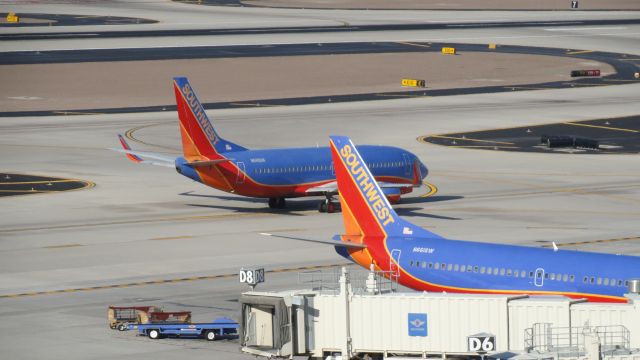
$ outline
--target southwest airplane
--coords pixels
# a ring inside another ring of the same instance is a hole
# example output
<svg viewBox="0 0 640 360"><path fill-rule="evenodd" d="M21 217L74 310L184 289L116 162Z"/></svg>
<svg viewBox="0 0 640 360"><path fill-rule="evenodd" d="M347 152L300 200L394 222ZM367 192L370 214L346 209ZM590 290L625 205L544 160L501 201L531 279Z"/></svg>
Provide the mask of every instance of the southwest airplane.
<svg viewBox="0 0 640 360"><path fill-rule="evenodd" d="M220 190L250 197L269 198L269 208L285 208L285 198L308 196L325 196L326 198L320 205L320 212L332 212L336 209L332 197L338 192L329 147L291 148L282 148L258 150L250 150L222 138L217 133L186 77L175 77L173 83L180 123L180 131L184 156L176 158L161 154L147 152L133 151L120 134L119 138L123 149L116 150L126 153L128 158L134 162L173 167L181 174L196 181ZM411 192L414 187L419 187L429 171L414 154L399 148L384 146L360 146L362 154L383 191L384 195L392 202L397 202L402 194Z"/></svg>
<svg viewBox="0 0 640 360"><path fill-rule="evenodd" d="M334 241L305 239L269 234L264 235L333 244L339 254L364 267L387 271L391 278L408 287L422 291L469 293L551 295L560 295L600 302L626 302L625 294L629 280L640 277L640 257L573 251L558 250L554 243L553 249L452 240L447 239L399 218L376 183L359 152L348 137L331 136L330 146L334 162L346 235L335 235Z"/></svg>

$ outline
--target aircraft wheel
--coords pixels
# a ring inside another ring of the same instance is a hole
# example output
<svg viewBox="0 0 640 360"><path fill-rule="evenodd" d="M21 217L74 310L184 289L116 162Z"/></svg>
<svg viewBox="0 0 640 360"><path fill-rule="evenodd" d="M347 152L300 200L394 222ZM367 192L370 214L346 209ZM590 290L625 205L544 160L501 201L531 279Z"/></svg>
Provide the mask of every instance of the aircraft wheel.
<svg viewBox="0 0 640 360"><path fill-rule="evenodd" d="M281 209L286 207L286 201L284 197L279 197L281 198L277 198L277 208Z"/></svg>
<svg viewBox="0 0 640 360"><path fill-rule="evenodd" d="M278 203L278 198L269 198L268 202L269 208L276 208Z"/></svg>
<svg viewBox="0 0 640 360"><path fill-rule="evenodd" d="M319 204L319 212L322 213L327 212L327 206L326 201L321 201Z"/></svg>
<svg viewBox="0 0 640 360"><path fill-rule="evenodd" d="M328 202L327 206L326 204L327 212L328 213L334 213L335 211L335 204L332 202Z"/></svg>

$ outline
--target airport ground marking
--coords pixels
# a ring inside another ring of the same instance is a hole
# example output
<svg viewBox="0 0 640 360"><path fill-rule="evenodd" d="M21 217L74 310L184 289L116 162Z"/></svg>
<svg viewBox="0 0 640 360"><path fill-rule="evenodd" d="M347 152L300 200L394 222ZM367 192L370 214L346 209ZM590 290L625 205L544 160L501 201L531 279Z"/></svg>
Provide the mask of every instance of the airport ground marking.
<svg viewBox="0 0 640 360"><path fill-rule="evenodd" d="M597 191L626 188L633 188L640 187L640 184L631 184L623 186L607 187L600 186L591 189L589 188L566 188L548 187L528 182L509 180L497 178L485 178L485 177L456 174L454 178L464 178L474 180L479 180L494 183L494 182L526 187L530 189L534 189L534 191L514 191L509 193L474 196L466 196L466 198L502 197L515 196L526 196L539 194L556 193L561 193L596 196L604 197L625 202L629 202L638 203L640 200L628 197L600 193ZM443 173L440 173L441 176L450 176Z"/></svg>
<svg viewBox="0 0 640 360"><path fill-rule="evenodd" d="M144 145L156 147L173 151L180 151L172 147L161 145L154 144L143 141L135 137L134 134L137 131L144 128L162 125L168 124L164 122L159 122L161 123L156 123L143 125L135 127L130 129L125 132L125 137L130 140Z"/></svg>
<svg viewBox="0 0 640 360"><path fill-rule="evenodd" d="M405 45L415 46L418 47L431 48L431 46L430 45L422 44L411 42L397 42L397 43Z"/></svg>
<svg viewBox="0 0 640 360"><path fill-rule="evenodd" d="M35 181L15 182L0 182L0 186L7 185L13 185L32 184L43 184L54 183L75 182L85 182L81 180L71 179L62 179L60 180L49 180Z"/></svg>
<svg viewBox="0 0 640 360"><path fill-rule="evenodd" d="M566 55L574 55L590 53L595 52L594 50L582 50L578 51L574 51L566 52Z"/></svg>
<svg viewBox="0 0 640 360"><path fill-rule="evenodd" d="M578 86L587 87L596 87L613 86L613 84L607 84L589 83L585 83L571 82L563 83L563 85L566 85L572 87Z"/></svg>
<svg viewBox="0 0 640 360"><path fill-rule="evenodd" d="M505 89L520 90L547 90L551 88L545 87L533 87L515 86L504 86Z"/></svg>
<svg viewBox="0 0 640 360"><path fill-rule="evenodd" d="M248 103L234 102L236 103L231 103L231 105L238 106L258 107L276 107L285 106L283 105L274 104L254 103Z"/></svg>
<svg viewBox="0 0 640 360"><path fill-rule="evenodd" d="M68 180L85 184L81 187L69 189L55 190L37 190L33 189L27 190L0 190L0 193L15 193L15 195L10 195L2 196L5 198L15 196L23 196L23 193L36 194L49 194L65 192L70 191L74 191L88 189L95 187L96 185L94 182L85 180L73 179ZM0 232L4 232L1 228Z"/></svg>
<svg viewBox="0 0 640 360"><path fill-rule="evenodd" d="M38 190L32 189L34 190L0 190L0 193L51 193L65 191L63 190L59 191L49 190Z"/></svg>
<svg viewBox="0 0 640 360"><path fill-rule="evenodd" d="M473 148L488 149L517 149L520 147L514 146L501 146L481 145L458 145L456 146L450 146L448 147L455 148L470 148L475 149Z"/></svg>
<svg viewBox="0 0 640 360"><path fill-rule="evenodd" d="M629 132L636 133L640 133L640 131L631 129L620 128L614 127L595 125L588 124L573 122L564 122L563 124L575 126L579 126L595 128L610 130L616 131Z"/></svg>
<svg viewBox="0 0 640 360"><path fill-rule="evenodd" d="M636 240L640 239L640 237L636 236L630 237L622 237L620 238L606 239L590 240L577 242L565 243L555 243L559 247L564 247L580 245L594 244L603 243L607 243L627 241ZM546 244L541 247L552 247L554 245Z"/></svg>
<svg viewBox="0 0 640 360"><path fill-rule="evenodd" d="M181 278L155 280L136 282L117 284L111 284L98 286L74 288L43 291L36 291L13 294L0 295L0 299L9 298L14 298L45 295L50 295L66 293L86 292L109 289L135 287L152 285L178 283L205 280L223 279L237 277L239 273L229 273L225 274L185 277ZM353 263L334 263L336 264L304 266L287 268L279 268L265 271L265 273L280 273L300 271L317 270L345 266L353 265Z"/></svg>
<svg viewBox="0 0 640 360"><path fill-rule="evenodd" d="M416 95L410 94L390 94L378 93L380 94L376 94L376 96L381 97L401 97L408 98L427 97L431 97L427 95L414 94Z"/></svg>
<svg viewBox="0 0 640 360"><path fill-rule="evenodd" d="M187 235L183 235L181 236L162 237L151 238L150 240L155 240L159 241L170 240L189 239L194 237L195 236Z"/></svg>
<svg viewBox="0 0 640 360"><path fill-rule="evenodd" d="M477 139L462 137L456 137L440 135L432 135L430 136L426 136L425 138L429 137L433 138L437 138L455 140L465 141L478 142L489 143L500 144L511 145L515 145L515 143L509 142L505 142L489 140Z"/></svg>
<svg viewBox="0 0 640 360"><path fill-rule="evenodd" d="M67 248L80 247L85 246L85 245L74 243L72 244L67 244L57 245L45 246L42 248L49 249L60 249Z"/></svg>
<svg viewBox="0 0 640 360"><path fill-rule="evenodd" d="M60 115L66 115L64 116L71 115L104 115L104 113L87 112L71 111L54 111L53 114Z"/></svg>
<svg viewBox="0 0 640 360"><path fill-rule="evenodd" d="M437 193L438 190L436 186L426 181L423 181L423 183L429 190L428 192L420 196L422 198L426 198L432 196Z"/></svg>
<svg viewBox="0 0 640 360"><path fill-rule="evenodd" d="M100 223L73 224L65 225L42 227L23 228L5 229L0 229L0 233L5 233L29 231L54 230L60 229L81 228L85 227L102 226L121 225L147 223L170 221L210 220L218 218L235 217L268 216L278 215L277 213L259 212L255 212L253 213L228 213L205 215L199 215L178 217L166 217L145 219L133 220L127 220L106 222Z"/></svg>

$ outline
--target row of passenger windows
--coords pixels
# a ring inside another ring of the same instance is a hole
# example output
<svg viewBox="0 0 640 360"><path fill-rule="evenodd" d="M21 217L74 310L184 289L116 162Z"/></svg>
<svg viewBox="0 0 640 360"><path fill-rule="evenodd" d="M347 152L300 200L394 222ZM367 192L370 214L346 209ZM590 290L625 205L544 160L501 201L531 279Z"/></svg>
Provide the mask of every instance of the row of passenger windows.
<svg viewBox="0 0 640 360"><path fill-rule="evenodd" d="M260 168L254 169L254 173L259 174L266 174L289 173L303 172L316 171L324 171L333 170L333 166L327 165L306 165L304 166L289 167L269 168ZM384 168L399 167L403 165L403 162L382 162L378 163L367 164L370 169L377 168Z"/></svg>
<svg viewBox="0 0 640 360"><path fill-rule="evenodd" d="M254 173L261 174L266 174L287 173L305 172L314 171L324 171L333 170L333 166L325 165L307 165L305 166L290 167L276 168L260 168L254 169Z"/></svg>
<svg viewBox="0 0 640 360"><path fill-rule="evenodd" d="M527 272L523 270L508 269L495 267L491 267L466 265L424 262L410 260L410 266L426 268L444 271L465 272L471 272L489 275L496 275L523 278L527 277ZM563 281L575 281L575 276L571 275L571 276L564 274L545 274L547 278L560 281L564 278L567 279ZM534 272L530 271L528 275L532 278L534 277Z"/></svg>
<svg viewBox="0 0 640 360"><path fill-rule="evenodd" d="M627 287L628 285L628 281L624 281L619 279L610 278L606 278L591 276L592 277L586 276L584 276L583 281L583 283L587 283L608 286L616 286L620 287L623 286Z"/></svg>
<svg viewBox="0 0 640 360"><path fill-rule="evenodd" d="M506 276L518 278L534 278L535 272L515 269L509 269L494 267L477 266L453 264L424 262L410 260L410 266L415 267L419 267L443 271L464 272L470 272L498 276ZM595 276L585 276L582 283L587 283L608 286L628 286L628 281L618 279L597 277ZM575 282L575 275L570 274L554 273L544 272L544 279L549 280L567 282Z"/></svg>

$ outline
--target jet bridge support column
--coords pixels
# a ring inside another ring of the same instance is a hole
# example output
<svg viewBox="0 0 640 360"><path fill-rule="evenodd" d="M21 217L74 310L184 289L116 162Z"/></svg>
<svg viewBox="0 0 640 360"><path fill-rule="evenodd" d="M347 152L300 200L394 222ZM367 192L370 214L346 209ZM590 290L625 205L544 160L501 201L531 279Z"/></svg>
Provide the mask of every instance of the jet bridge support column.
<svg viewBox="0 0 640 360"><path fill-rule="evenodd" d="M339 281L340 285L340 294L344 308L345 341L341 350L342 355L342 359L349 359L352 357L351 350L352 341L350 331L350 301L351 289L348 278L348 273L346 267L342 267L341 272L342 270L341 276Z"/></svg>

